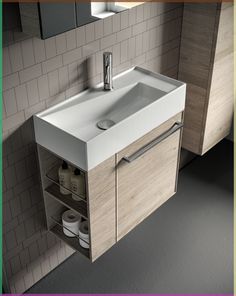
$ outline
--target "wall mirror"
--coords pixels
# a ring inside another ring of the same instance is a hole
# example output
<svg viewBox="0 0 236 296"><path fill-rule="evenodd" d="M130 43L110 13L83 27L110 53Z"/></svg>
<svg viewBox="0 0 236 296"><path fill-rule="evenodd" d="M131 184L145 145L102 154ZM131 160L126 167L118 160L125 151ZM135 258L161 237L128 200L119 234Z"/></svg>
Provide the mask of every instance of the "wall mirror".
<svg viewBox="0 0 236 296"><path fill-rule="evenodd" d="M13 29L17 29L30 36L35 36L42 39L46 39L51 37L101 19L103 19L121 11L126 10L143 3L144 2L22 2L16 3L3 3L3 31L11 29L13 23L14 25Z"/></svg>

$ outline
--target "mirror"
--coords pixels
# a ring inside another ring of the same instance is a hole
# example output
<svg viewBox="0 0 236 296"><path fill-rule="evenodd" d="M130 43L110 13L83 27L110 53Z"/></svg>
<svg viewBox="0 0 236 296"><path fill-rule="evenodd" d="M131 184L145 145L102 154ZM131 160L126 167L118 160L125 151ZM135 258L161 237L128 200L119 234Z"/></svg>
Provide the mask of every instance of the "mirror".
<svg viewBox="0 0 236 296"><path fill-rule="evenodd" d="M30 36L46 39L60 34L101 19L105 18L143 3L145 2L65 2L43 2L25 2L3 3L3 41L4 45L8 45L9 43L14 42L13 36L17 35L20 40L24 39Z"/></svg>

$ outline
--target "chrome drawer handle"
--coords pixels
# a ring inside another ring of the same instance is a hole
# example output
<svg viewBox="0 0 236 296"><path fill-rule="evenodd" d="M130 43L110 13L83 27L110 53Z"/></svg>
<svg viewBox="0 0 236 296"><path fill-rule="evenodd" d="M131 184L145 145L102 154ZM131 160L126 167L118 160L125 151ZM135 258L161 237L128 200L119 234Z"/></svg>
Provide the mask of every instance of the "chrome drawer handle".
<svg viewBox="0 0 236 296"><path fill-rule="evenodd" d="M162 134L144 146L142 147L130 156L124 156L122 159L127 162L130 163L132 162L141 156L146 152L151 149L158 144L184 126L182 122L175 122L172 127Z"/></svg>

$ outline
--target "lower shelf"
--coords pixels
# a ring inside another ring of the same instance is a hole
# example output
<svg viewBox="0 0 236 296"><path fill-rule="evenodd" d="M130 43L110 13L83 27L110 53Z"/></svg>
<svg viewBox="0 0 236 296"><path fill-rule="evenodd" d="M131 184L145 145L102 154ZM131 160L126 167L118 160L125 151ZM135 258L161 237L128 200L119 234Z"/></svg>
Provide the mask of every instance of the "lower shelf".
<svg viewBox="0 0 236 296"><path fill-rule="evenodd" d="M88 258L90 259L90 254L89 249L86 249L80 246L78 238L74 237L69 237L64 234L63 229L60 225L55 225L54 227L50 229L50 233L51 232L55 235L60 239L63 241L76 251L78 251Z"/></svg>

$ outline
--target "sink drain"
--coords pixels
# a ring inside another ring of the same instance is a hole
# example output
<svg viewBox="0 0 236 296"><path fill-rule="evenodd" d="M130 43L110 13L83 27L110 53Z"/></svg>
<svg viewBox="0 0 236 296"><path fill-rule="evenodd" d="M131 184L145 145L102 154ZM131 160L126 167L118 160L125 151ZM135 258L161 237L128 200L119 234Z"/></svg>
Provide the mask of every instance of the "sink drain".
<svg viewBox="0 0 236 296"><path fill-rule="evenodd" d="M97 123L97 127L100 129L105 130L109 129L111 126L115 125L115 122L109 119L105 119L103 120L102 120Z"/></svg>

